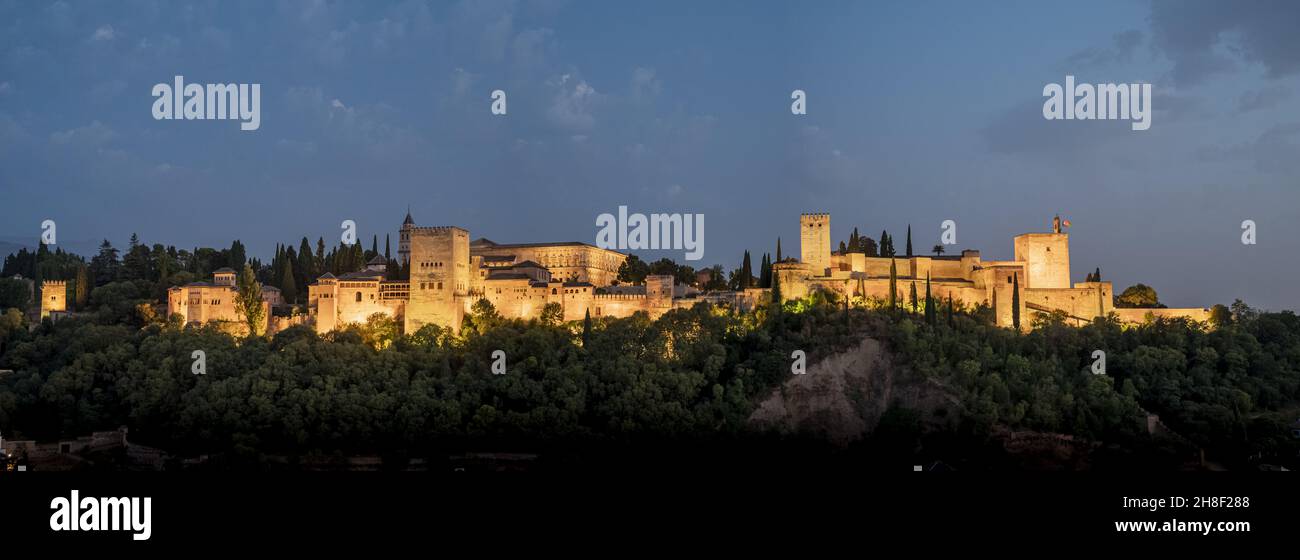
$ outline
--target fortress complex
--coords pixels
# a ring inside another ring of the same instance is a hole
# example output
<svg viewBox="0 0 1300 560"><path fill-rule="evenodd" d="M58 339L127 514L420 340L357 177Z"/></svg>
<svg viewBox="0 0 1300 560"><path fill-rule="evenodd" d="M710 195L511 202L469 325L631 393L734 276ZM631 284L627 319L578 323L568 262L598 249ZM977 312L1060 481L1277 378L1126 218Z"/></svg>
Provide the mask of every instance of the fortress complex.
<svg viewBox="0 0 1300 560"><path fill-rule="evenodd" d="M349 323L364 323L374 312L392 316L408 334L430 324L459 330L465 315L480 298L489 301L504 318L537 318L548 303L559 304L565 321L582 320L589 312L592 317L610 316L623 317L643 310L655 318L676 306L688 306L702 300L675 300L672 276L649 276L644 287L631 292L596 294L597 289L612 285L628 255L579 242L503 244L482 238L471 241L468 230L455 226L419 227L408 213L400 228L398 259L409 273L409 280L386 280L383 262L337 277L328 273L309 286L308 306L317 331L323 334Z"/></svg>
<svg viewBox="0 0 1300 560"><path fill-rule="evenodd" d="M725 303L744 311L771 297L769 288L687 295L684 287L674 286L673 276L648 275L644 286L612 286L627 255L580 242L502 244L481 238L471 241L469 230L454 226L420 227L408 213L400 228L398 258L409 275L408 280L389 280L383 257L373 259L361 270L340 275L324 274L309 286L307 320L321 334L355 323L364 323L375 313L394 318L406 334L429 324L459 330L466 314L480 298L489 301L503 318L538 318L547 304L558 304L564 321L582 320L588 313L593 317L627 317L641 310L654 319L673 308L688 308L700 302ZM987 305L993 309L998 326L1013 327L1014 306L1018 305L1022 329L1029 329L1037 315L1062 313L1071 324L1081 325L1114 312L1122 322L1143 323L1149 316L1207 321L1209 309L1115 309L1111 282L1071 282L1069 237L1057 219L1049 233L1024 233L1013 238L1013 260L983 260L979 251L966 250L954 256L869 257L862 253L838 253L831 250L830 214L813 213L800 216L800 256L772 264L784 298L801 298L820 290L843 296L888 301L892 266L898 302L907 307L913 286L921 299L928 281L935 301L951 300L964 306ZM235 308L235 270L216 270L212 282L196 282L168 290L168 314L178 314L188 323L225 322L236 324L241 320ZM66 311L65 286L46 280L41 314L48 316ZM269 308L283 303L276 288L263 286L264 305ZM268 321L269 333L302 321Z"/></svg>
<svg viewBox="0 0 1300 560"><path fill-rule="evenodd" d="M985 261L978 250L965 250L958 256L869 257L862 253L841 254L830 251L830 214L801 214L800 259L773 263L774 274L779 277L783 297L800 298L815 290L828 290L843 296L889 300L891 265L895 268L897 297L900 302L908 302L913 285L922 299L928 277L932 295L938 302L950 298L967 306L982 304L992 306L998 326L1011 327L1014 323L1015 291L1019 291L1018 302L1022 329L1029 329L1036 315L1062 312L1070 323L1080 325L1114 312L1122 322L1142 323L1149 314L1158 317L1185 317L1200 321L1208 321L1209 309L1122 309L1113 306L1113 288L1110 282L1071 282L1068 233L1064 233L1058 217L1051 233L1024 233L1013 238L1013 261Z"/></svg>

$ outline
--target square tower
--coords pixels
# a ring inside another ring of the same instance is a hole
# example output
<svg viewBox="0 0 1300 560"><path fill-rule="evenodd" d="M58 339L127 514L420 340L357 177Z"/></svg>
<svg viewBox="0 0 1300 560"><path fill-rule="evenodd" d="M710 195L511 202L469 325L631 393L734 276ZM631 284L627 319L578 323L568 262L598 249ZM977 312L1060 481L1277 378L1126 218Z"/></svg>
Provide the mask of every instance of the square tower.
<svg viewBox="0 0 1300 560"><path fill-rule="evenodd" d="M42 283L41 292L41 318L49 317L53 313L62 313L67 311L67 285L66 281L60 280L47 280Z"/></svg>
<svg viewBox="0 0 1300 560"><path fill-rule="evenodd" d="M1068 240L1068 233L1028 233L1014 237L1014 260L1026 263L1026 276L1021 287L1037 289L1052 288L1071 288Z"/></svg>
<svg viewBox="0 0 1300 560"><path fill-rule="evenodd" d="M801 261L809 266L810 272L813 276L824 276L831 263L830 254L831 249L830 230L830 215L826 213L802 213L800 219Z"/></svg>
<svg viewBox="0 0 1300 560"><path fill-rule="evenodd" d="M458 227L413 227L408 230L410 251L409 276L409 301L405 310L404 332L413 333L426 324L434 324L458 331L463 317L464 307L463 298L467 297L470 286L470 268L469 231Z"/></svg>

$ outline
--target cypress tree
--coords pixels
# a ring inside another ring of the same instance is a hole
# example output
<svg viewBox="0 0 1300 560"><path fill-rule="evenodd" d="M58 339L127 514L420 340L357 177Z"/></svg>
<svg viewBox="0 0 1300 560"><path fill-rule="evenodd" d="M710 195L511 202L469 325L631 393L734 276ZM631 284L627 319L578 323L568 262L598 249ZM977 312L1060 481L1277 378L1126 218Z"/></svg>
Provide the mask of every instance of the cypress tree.
<svg viewBox="0 0 1300 560"><path fill-rule="evenodd" d="M746 250L743 257L740 284L741 289L746 289L751 287L752 281L752 271L750 254L748 250Z"/></svg>
<svg viewBox="0 0 1300 560"><path fill-rule="evenodd" d="M916 313L918 310L918 299L915 280L910 283L910 294L909 294L912 313Z"/></svg>
<svg viewBox="0 0 1300 560"><path fill-rule="evenodd" d="M891 312L898 306L897 296L897 274L895 262L891 257L889 294L889 304Z"/></svg>
<svg viewBox="0 0 1300 560"><path fill-rule="evenodd" d="M947 321L950 327L954 327L954 305L952 300L951 291L948 295L947 308Z"/></svg>
<svg viewBox="0 0 1300 560"><path fill-rule="evenodd" d="M391 261L391 234L386 234L386 239L384 255L386 261Z"/></svg>
<svg viewBox="0 0 1300 560"><path fill-rule="evenodd" d="M88 268L84 262L78 265L75 285L74 298L75 305L77 310L81 311L85 309L87 303L89 287L89 273Z"/></svg>
<svg viewBox="0 0 1300 560"><path fill-rule="evenodd" d="M933 325L935 320L934 306L934 302L932 298L931 287L931 277L928 272L925 290L925 298L924 302L925 308L925 316L927 323Z"/></svg>
<svg viewBox="0 0 1300 560"><path fill-rule="evenodd" d="M782 254L781 241L780 237L778 237L777 247L776 252L776 258L775 262L780 262L783 258Z"/></svg>
<svg viewBox="0 0 1300 560"><path fill-rule="evenodd" d="M280 275L282 282L280 286L282 295L284 299L287 303L294 304L297 302L297 295L298 291L296 285L291 264L287 260L283 263ZM284 281L286 279L289 281Z"/></svg>
<svg viewBox="0 0 1300 560"><path fill-rule="evenodd" d="M910 224L909 224L907 229L906 246L906 256L909 258L913 257L912 239Z"/></svg>
<svg viewBox="0 0 1300 560"><path fill-rule="evenodd" d="M592 330L592 325L589 307L585 313L581 338L584 348L586 347L589 341Z"/></svg>
<svg viewBox="0 0 1300 560"><path fill-rule="evenodd" d="M1021 328L1020 313L1019 309L1020 297L1018 283L1018 274L1013 276L1013 294L1012 303L1013 307L1012 314L1013 326L1018 332Z"/></svg>

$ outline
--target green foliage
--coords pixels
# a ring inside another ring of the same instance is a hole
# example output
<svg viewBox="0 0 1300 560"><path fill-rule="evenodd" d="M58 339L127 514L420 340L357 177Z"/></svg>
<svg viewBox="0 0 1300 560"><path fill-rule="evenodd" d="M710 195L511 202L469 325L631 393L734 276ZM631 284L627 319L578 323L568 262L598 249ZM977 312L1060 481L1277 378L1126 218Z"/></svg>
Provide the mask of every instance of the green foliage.
<svg viewBox="0 0 1300 560"><path fill-rule="evenodd" d="M1159 302L1155 289L1140 283L1126 289L1119 295L1115 297L1114 306L1122 308L1161 308L1165 306Z"/></svg>
<svg viewBox="0 0 1300 560"><path fill-rule="evenodd" d="M22 280L5 278L0 280L0 310L14 308L23 311L27 309L32 297L28 283Z"/></svg>
<svg viewBox="0 0 1300 560"><path fill-rule="evenodd" d="M544 324L552 326L558 325L563 322L563 317L564 313L562 304L554 302L549 302L544 305L540 313L540 321Z"/></svg>
<svg viewBox="0 0 1300 560"><path fill-rule="evenodd" d="M251 266L246 263L238 277L237 293L235 297L236 309L244 318L250 337L260 336L266 312L263 302L260 285Z"/></svg>

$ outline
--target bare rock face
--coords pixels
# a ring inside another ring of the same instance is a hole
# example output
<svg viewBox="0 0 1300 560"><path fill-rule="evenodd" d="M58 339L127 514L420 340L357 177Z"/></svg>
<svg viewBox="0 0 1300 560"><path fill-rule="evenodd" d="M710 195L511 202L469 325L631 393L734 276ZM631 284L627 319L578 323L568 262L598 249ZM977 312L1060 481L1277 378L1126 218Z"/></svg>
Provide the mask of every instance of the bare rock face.
<svg viewBox="0 0 1300 560"><path fill-rule="evenodd" d="M898 382L898 368L881 342L867 337L857 347L812 363L804 375L794 375L762 402L749 418L751 425L759 429L774 429L782 432L816 436L838 445L846 445L865 436L873 430L888 407L895 404L922 411L927 424L946 421L933 414L935 410L960 411L960 401L936 380Z"/></svg>

